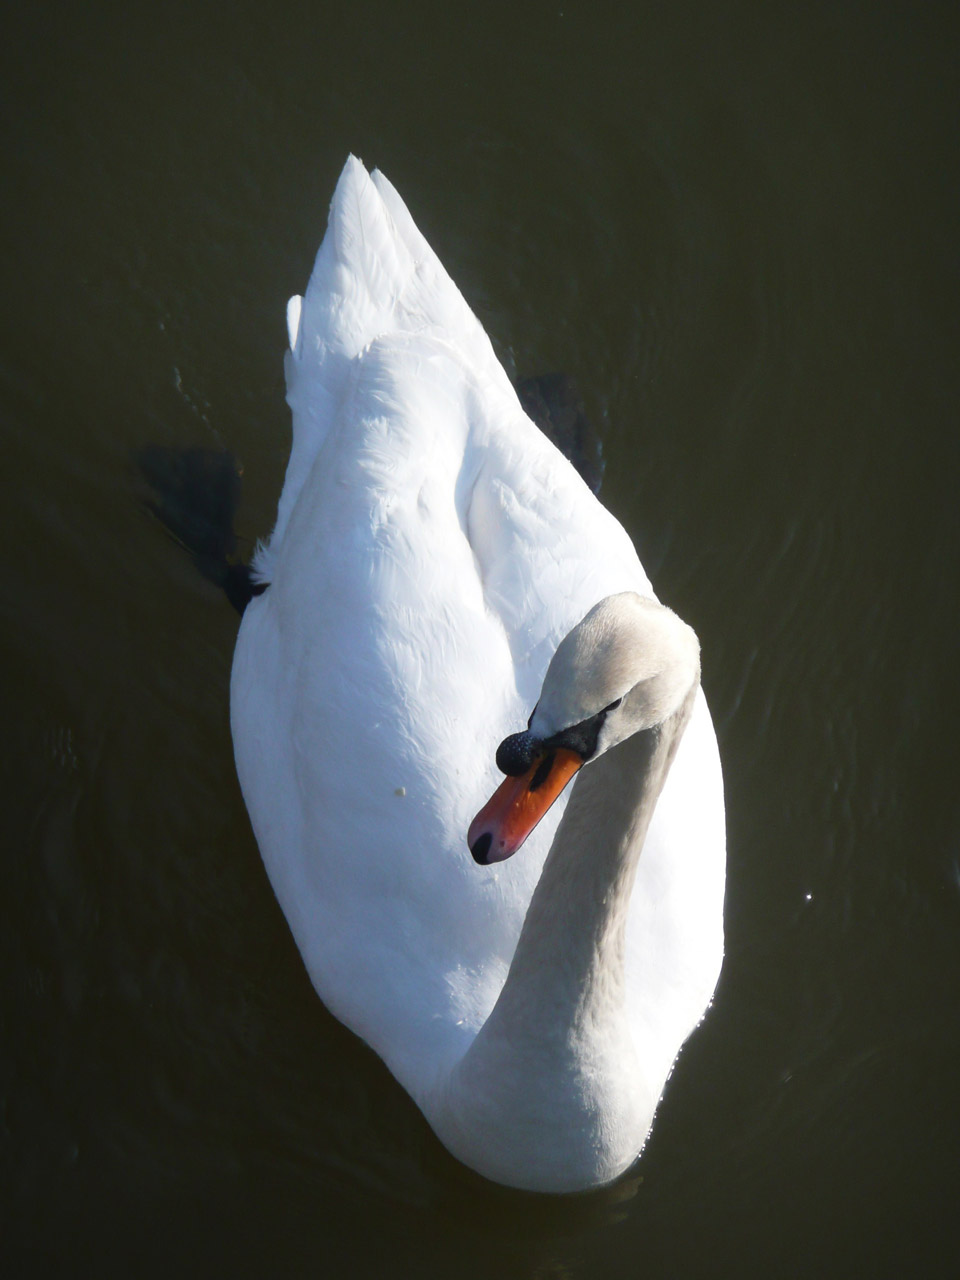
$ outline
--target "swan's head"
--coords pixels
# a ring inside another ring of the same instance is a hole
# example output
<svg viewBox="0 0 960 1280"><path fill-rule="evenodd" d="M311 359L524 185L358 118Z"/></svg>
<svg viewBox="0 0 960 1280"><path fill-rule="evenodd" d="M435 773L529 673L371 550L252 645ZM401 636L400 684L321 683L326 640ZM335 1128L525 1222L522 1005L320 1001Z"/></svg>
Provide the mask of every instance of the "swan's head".
<svg viewBox="0 0 960 1280"><path fill-rule="evenodd" d="M507 737L497 750L497 765L508 776L471 824L466 840L476 861L483 864L504 860L517 850L579 769L637 732L656 727L678 711L699 679L699 646L695 632L668 608L632 592L602 599L561 642L548 667L540 697L525 731Z"/></svg>

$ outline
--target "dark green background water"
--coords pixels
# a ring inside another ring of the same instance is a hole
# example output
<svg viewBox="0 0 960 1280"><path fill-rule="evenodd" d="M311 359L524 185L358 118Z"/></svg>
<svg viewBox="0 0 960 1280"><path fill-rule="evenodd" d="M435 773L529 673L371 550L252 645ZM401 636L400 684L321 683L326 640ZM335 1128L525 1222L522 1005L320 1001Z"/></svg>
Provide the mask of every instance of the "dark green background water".
<svg viewBox="0 0 960 1280"><path fill-rule="evenodd" d="M439 5L40 6L4 32L1 298L3 813L0 863L0 1123L5 1276L825 1277L958 1274L960 891L956 659L958 531L957 52L953 6L886 3L583 4ZM281 374L285 298L305 285L334 183L348 149L389 174L514 371L574 373L605 443L605 499L630 529L659 590L699 630L723 755L729 808L728 954L714 1008L679 1060L642 1162L611 1192L559 1202L491 1188L449 1159L380 1063L325 1012L310 987L260 865L234 776L227 716L234 615L136 504L130 453L145 442L230 447L246 464L242 532L249 541L270 528L289 441Z"/></svg>

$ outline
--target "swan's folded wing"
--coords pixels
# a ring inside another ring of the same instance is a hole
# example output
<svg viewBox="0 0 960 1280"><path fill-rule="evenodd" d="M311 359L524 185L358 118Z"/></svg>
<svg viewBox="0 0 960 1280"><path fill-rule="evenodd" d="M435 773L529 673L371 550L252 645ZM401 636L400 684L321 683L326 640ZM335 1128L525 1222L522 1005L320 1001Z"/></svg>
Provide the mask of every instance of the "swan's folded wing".
<svg viewBox="0 0 960 1280"><path fill-rule="evenodd" d="M570 464L525 415L504 376L503 385L487 386L470 439L475 475L463 521L478 568L486 606L499 620L511 646L519 691L530 712L548 663L560 639L603 597L626 590L654 594L631 541L619 522L601 505Z"/></svg>

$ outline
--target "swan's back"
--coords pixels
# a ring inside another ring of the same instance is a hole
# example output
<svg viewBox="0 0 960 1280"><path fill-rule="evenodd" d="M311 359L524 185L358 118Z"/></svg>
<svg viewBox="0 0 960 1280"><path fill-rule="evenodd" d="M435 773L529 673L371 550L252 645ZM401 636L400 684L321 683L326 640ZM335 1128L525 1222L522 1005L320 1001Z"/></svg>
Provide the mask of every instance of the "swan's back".
<svg viewBox="0 0 960 1280"><path fill-rule="evenodd" d="M339 179L324 240L304 299L289 306L288 398L293 414L293 445L274 533L256 563L269 588L245 610L232 681L232 721L240 781L269 875L317 989L332 1011L372 1045L419 1102L463 1051L497 1000L525 912L563 806L559 802L517 857L499 867L477 868L466 849L466 827L497 780L495 744L527 721L556 643L598 599L627 589L652 594L629 538L523 412L485 334L388 181L351 158ZM653 820L650 866L669 881L669 843ZM629 943L643 960L645 941Z"/></svg>

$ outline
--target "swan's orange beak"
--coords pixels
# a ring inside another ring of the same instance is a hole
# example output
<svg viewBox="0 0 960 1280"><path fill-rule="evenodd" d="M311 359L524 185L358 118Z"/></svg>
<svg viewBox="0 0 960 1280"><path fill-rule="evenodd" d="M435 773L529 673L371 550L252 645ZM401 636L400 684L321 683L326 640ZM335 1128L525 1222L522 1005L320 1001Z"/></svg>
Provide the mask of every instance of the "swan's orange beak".
<svg viewBox="0 0 960 1280"><path fill-rule="evenodd" d="M540 752L529 769L520 776L508 776L473 820L468 831L467 841L475 861L483 865L507 859L517 851L584 762L578 752L564 748L554 748Z"/></svg>

